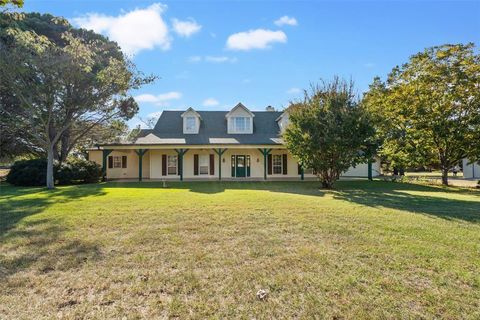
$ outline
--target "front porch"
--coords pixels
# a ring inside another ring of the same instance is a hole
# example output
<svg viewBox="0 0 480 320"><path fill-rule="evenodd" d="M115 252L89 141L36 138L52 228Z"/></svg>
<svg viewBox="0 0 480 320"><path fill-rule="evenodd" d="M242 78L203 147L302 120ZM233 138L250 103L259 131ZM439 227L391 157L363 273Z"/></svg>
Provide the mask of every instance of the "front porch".
<svg viewBox="0 0 480 320"><path fill-rule="evenodd" d="M89 150L89 158L102 166L105 180L134 180L142 181L147 179L152 181L171 180L205 181L218 180L244 180L249 181L272 180L297 180L306 178L303 171L293 157L289 154L285 148L260 146L247 148L221 146L217 148L209 148L200 146L185 148L120 148Z"/></svg>

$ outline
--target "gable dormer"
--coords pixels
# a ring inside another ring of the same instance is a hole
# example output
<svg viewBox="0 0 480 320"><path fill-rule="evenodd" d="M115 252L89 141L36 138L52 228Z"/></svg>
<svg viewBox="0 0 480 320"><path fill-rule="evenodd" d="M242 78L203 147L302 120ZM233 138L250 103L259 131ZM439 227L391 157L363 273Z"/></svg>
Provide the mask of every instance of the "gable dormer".
<svg viewBox="0 0 480 320"><path fill-rule="evenodd" d="M289 112L287 108L276 120L277 123L280 129L280 133L284 133L285 130L289 123Z"/></svg>
<svg viewBox="0 0 480 320"><path fill-rule="evenodd" d="M253 134L253 122L254 114L247 108L243 104L239 103L226 114L227 124L227 130L228 134Z"/></svg>
<svg viewBox="0 0 480 320"><path fill-rule="evenodd" d="M190 106L181 116L183 119L183 133L186 134L198 134L199 132L200 125L201 119L200 115L192 108Z"/></svg>

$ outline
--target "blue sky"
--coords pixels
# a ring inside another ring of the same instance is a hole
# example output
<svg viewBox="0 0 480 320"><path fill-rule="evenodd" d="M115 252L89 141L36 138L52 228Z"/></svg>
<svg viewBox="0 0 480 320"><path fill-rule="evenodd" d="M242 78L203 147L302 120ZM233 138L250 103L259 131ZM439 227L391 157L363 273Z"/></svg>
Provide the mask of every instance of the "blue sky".
<svg viewBox="0 0 480 320"><path fill-rule="evenodd" d="M162 77L154 83L132 93L140 104L140 117L158 116L163 109L185 109L190 106L198 110L227 110L240 101L253 110L262 110L269 104L280 110L290 101L301 96L301 90L321 78L328 79L337 74L354 80L359 93L364 92L375 75L383 77L396 65L406 62L410 56L430 46L452 43L480 42L480 1L463 2L459 1L334 1L173 1L125 1L117 0L95 1L41 1L27 0L23 10L49 13L68 18L74 25L88 28L104 34L117 41L131 57L141 71ZM129 122L132 127L141 122L136 117Z"/></svg>

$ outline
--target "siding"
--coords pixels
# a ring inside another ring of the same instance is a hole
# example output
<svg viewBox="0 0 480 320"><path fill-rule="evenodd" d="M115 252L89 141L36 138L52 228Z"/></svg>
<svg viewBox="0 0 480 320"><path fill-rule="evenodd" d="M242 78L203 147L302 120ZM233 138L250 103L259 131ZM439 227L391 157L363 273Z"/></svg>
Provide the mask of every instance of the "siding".
<svg viewBox="0 0 480 320"><path fill-rule="evenodd" d="M114 150L108 156L127 156L127 168L109 168L107 163L107 179L134 178L138 178L138 168L139 158L134 150ZM142 167L142 178L150 178L150 150L143 156ZM89 159L97 163L102 167L103 161L102 151L93 150L95 151L89 151Z"/></svg>
<svg viewBox="0 0 480 320"><path fill-rule="evenodd" d="M463 159L463 174L464 178L480 178L480 162L470 164L468 159Z"/></svg>
<svg viewBox="0 0 480 320"><path fill-rule="evenodd" d="M210 179L214 180L218 179L218 155L211 149L191 149L185 154L184 159L183 175L184 179ZM250 178L262 179L264 175L264 171L263 156L258 149L254 148L248 149L227 149L221 157L222 174L222 178L231 178L231 155L249 155L251 163L250 172ZM160 179L168 179L179 180L179 175L172 175L162 176L162 155L177 155L176 150L169 149L167 150L149 150L143 157L143 178ZM109 154L112 156L127 156L128 168L107 168L107 179L131 178L129 179L138 178L138 157L134 150L116 150ZM205 155L214 154L214 175L194 175L194 154ZM298 171L298 163L286 150L278 149L271 152L272 155L278 154L281 155L287 153L287 175L282 174L274 174L268 175L267 179L278 179L287 178L291 179L300 178ZM368 177L368 164L359 164L355 168L351 168L341 176L348 177ZM89 151L89 158L102 166L102 151ZM373 176L378 176L380 172L380 163L377 162L373 164ZM305 174L306 179L316 177L312 174Z"/></svg>

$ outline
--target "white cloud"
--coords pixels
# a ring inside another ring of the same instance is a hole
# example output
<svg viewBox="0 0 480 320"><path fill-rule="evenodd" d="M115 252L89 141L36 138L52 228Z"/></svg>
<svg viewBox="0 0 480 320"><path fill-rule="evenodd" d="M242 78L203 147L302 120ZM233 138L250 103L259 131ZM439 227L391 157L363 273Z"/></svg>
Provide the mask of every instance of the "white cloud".
<svg viewBox="0 0 480 320"><path fill-rule="evenodd" d="M202 104L203 106L208 107L217 106L219 105L219 101L213 98L209 98L205 100L204 100Z"/></svg>
<svg viewBox="0 0 480 320"><path fill-rule="evenodd" d="M204 56L206 57L198 56L191 56L188 58L188 62L195 63L203 61L213 63L224 63L228 62L233 63L237 62L239 60L235 57L221 56Z"/></svg>
<svg viewBox="0 0 480 320"><path fill-rule="evenodd" d="M117 42L126 54L134 55L142 50L150 50L158 47L163 50L168 50L171 45L171 40L167 26L161 15L167 7L159 3L155 3L144 9L137 9L115 16L111 16L95 13L89 13L85 16L74 18L73 23L83 28L107 35L112 40Z"/></svg>
<svg viewBox="0 0 480 320"><path fill-rule="evenodd" d="M370 62L369 63L365 63L364 66L367 68L371 68L375 67L375 64Z"/></svg>
<svg viewBox="0 0 480 320"><path fill-rule="evenodd" d="M298 88L294 87L293 87L287 90L288 95L289 94L297 94L301 92L302 92L302 90Z"/></svg>
<svg viewBox="0 0 480 320"><path fill-rule="evenodd" d="M183 21L173 18L175 19L172 19L173 30L180 36L185 37L189 37L195 33L199 32L201 30L202 26L195 21L196 20L189 18L191 19Z"/></svg>
<svg viewBox="0 0 480 320"><path fill-rule="evenodd" d="M188 59L188 61L193 63L198 62L199 62L203 59L202 58L201 56L190 56Z"/></svg>
<svg viewBox="0 0 480 320"><path fill-rule="evenodd" d="M286 34L282 31L275 31L264 29L256 29L254 30L250 30L245 32L241 32L230 35L227 40L227 48L234 50L240 50L263 49L270 48L272 43L283 43L287 42L287 38Z"/></svg>
<svg viewBox="0 0 480 320"><path fill-rule="evenodd" d="M221 56L206 56L204 60L208 62L219 63L229 62L233 63L238 61L237 58L233 57Z"/></svg>
<svg viewBox="0 0 480 320"><path fill-rule="evenodd" d="M298 24L296 19L294 17L290 17L286 15L281 17L275 21L274 22L275 25L280 26L286 25L295 26Z"/></svg>
<svg viewBox="0 0 480 320"><path fill-rule="evenodd" d="M177 100L181 98L182 94L180 92L174 91L170 91L172 92L169 92L157 95L148 94L144 94L138 95L134 97L137 102L149 103L153 104L157 106L167 106L169 105L169 101L173 100Z"/></svg>

